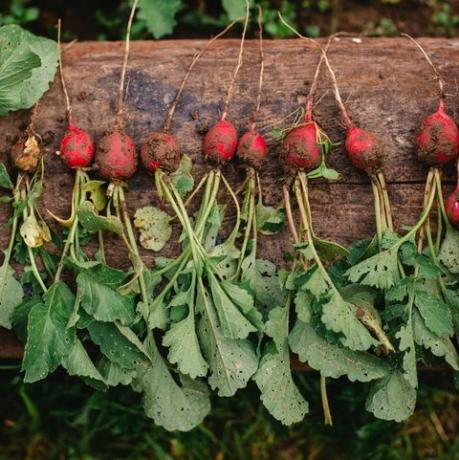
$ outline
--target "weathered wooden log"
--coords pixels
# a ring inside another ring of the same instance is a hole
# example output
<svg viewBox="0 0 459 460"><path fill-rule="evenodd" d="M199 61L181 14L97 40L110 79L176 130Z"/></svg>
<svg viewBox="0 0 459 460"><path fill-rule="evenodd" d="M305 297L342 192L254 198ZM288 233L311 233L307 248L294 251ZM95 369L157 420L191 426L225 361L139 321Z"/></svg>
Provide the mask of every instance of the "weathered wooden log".
<svg viewBox="0 0 459 460"><path fill-rule="evenodd" d="M431 69L407 39L363 39L359 43L343 37L332 45L329 55L351 116L357 124L377 132L388 146L384 167L389 186L397 230L413 223L419 215L427 168L416 160L414 138L421 119L436 108L438 96ZM311 198L315 229L318 235L344 243L372 236L374 232L372 194L368 178L349 164L342 147L343 131L327 74L324 68L318 90L317 119L334 142L342 143L333 149L329 163L343 175L337 182L329 183L319 180L311 184ZM279 203L282 171L278 157L279 141L269 136L271 130L292 124L284 118L303 104L319 55L316 46L300 40L278 40L265 42L265 82L259 125L269 140L269 159L261 171L265 204ZM127 130L138 143L148 132L160 129L167 105L171 100L190 60L203 40L133 42L127 79L128 87L126 99ZM65 51L64 60L76 124L92 133L96 140L112 126L123 51L123 43L75 43ZM185 152L194 160L194 177L199 178L206 168L201 154L202 128L216 121L237 56L238 40L222 40L213 45L196 66L179 104L172 128ZM46 212L46 208L58 215L68 216L73 175L55 154L66 126L62 92L57 79L39 105L34 128L42 137L46 148L45 191L40 204L43 216L53 225ZM242 132L247 125L255 99L258 77L258 43L248 40L244 54L244 63L228 115ZM450 114L457 115L459 98L456 76L459 72L459 39L422 39L421 44L425 46L447 83L447 106ZM161 206L155 193L152 177L141 171L130 182L127 197L130 210L152 203ZM28 122L30 113L24 111L0 119L0 159L5 162L10 145ZM278 236L261 239L259 255L282 265L283 252L290 249L289 234L285 231ZM127 255L113 239L109 239L106 250L109 263L123 267L128 265ZM240 182L244 173L235 163L225 167L225 172L233 184ZM0 224L3 228L10 214L8 206L0 203ZM175 237L161 255L177 253L178 245ZM452 167L445 170L445 185L454 183L454 171ZM149 267L153 264L155 254L143 250L142 256ZM0 248L6 248L9 233L3 230L0 234ZM0 357L5 355L6 341L0 339Z"/></svg>

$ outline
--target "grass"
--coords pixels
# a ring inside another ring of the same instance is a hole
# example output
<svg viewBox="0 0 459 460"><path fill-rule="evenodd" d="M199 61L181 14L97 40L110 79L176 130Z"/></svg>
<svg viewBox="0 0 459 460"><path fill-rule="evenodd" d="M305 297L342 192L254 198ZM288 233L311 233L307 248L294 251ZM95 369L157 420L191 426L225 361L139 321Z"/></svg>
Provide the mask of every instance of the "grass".
<svg viewBox="0 0 459 460"><path fill-rule="evenodd" d="M216 459L255 460L337 459L370 460L451 459L459 457L459 441L453 439L459 428L458 406L459 397L455 391L450 373L424 373L419 395L418 411L410 420L400 425L374 419L364 410L365 386L360 384L350 384L344 380L332 382L329 387L335 424L331 429L322 425L317 374L297 374L297 379L304 394L309 396L311 413L303 423L287 428L272 419L259 402L257 389L252 385L236 397L223 400L214 400L213 411L204 424L188 433L170 433L156 426L143 415L139 396L125 388L116 388L106 393L96 392L79 381L58 372L46 381L32 385L24 385L21 380L18 367L8 363L0 368L0 391L3 396L0 405L1 424L0 433L0 460L98 459L152 459L165 460L180 459L195 460Z"/></svg>

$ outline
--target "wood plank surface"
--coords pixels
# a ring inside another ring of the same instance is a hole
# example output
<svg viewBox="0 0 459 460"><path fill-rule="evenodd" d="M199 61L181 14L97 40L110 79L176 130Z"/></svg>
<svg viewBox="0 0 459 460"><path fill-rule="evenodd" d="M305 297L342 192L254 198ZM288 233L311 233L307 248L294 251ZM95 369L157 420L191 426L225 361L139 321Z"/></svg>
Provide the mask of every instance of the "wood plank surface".
<svg viewBox="0 0 459 460"><path fill-rule="evenodd" d="M427 168L416 160L414 141L421 118L436 109L437 91L432 72L421 56L407 39L363 39L358 43L348 38L339 38L330 49L329 58L336 71L343 98L354 121L362 126L377 132L385 142L387 151L384 168L389 185L397 230L414 223L419 214ZM374 231L372 196L368 178L349 164L342 146L344 133L333 97L328 76L324 68L318 90L317 120L337 145L333 150L329 163L343 175L336 183L327 183L322 180L311 182L311 198L315 229L318 235L345 243L372 236ZM296 39L265 41L265 80L259 126L269 141L269 158L261 171L265 204L279 203L282 171L278 157L280 142L269 135L273 128L286 127L292 122L284 118L303 104L319 55L314 45ZM204 41L200 40L133 41L127 78L128 88L126 99L127 131L138 144L148 132L160 129L167 105L171 100L189 62ZM96 140L112 126L123 50L122 42L85 42L72 44L63 55L76 124L92 133ZM206 169L201 153L202 129L216 121L237 56L238 40L221 40L214 44L195 67L177 110L172 129L180 142L183 152L191 156L194 162L193 174L198 180ZM46 152L45 191L39 206L47 220L46 209L62 216L68 215L73 176L55 154L66 126L62 92L57 79L41 101L35 122L35 129L43 139ZM256 40L248 40L244 55L245 62L238 79L229 117L241 132L246 128L254 103L258 78L258 45ZM459 74L459 39L420 39L447 82L447 106L450 114L457 118L459 106L459 92L456 79ZM151 203L161 206L155 193L152 177L140 170L130 182L127 198L131 213L137 208ZM11 144L28 123L30 112L22 111L0 119L0 160L6 161ZM287 231L279 235L261 239L259 255L282 265L282 253L291 247ZM110 264L122 267L128 266L127 254L116 239L108 239L107 253ZM235 162L224 167L224 171L232 184L240 183L245 175ZM449 190L454 182L454 168L445 169L445 189ZM0 225L2 229L10 214L8 206L0 203ZM177 253L178 244L175 236L161 255ZM149 266L153 264L155 254L142 250L142 255ZM5 249L9 231L1 230L0 247Z"/></svg>

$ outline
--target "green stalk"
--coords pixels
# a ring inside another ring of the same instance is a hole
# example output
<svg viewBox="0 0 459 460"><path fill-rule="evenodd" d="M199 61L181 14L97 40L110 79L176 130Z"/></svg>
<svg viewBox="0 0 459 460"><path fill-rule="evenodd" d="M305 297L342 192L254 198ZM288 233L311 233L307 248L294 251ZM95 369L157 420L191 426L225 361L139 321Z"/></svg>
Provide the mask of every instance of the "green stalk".
<svg viewBox="0 0 459 460"><path fill-rule="evenodd" d="M394 230L393 223L392 214L389 195L388 196L388 191L386 182L384 174L382 171L377 171L376 177L380 186L381 191L382 201L384 204L386 219L389 230L393 232Z"/></svg>
<svg viewBox="0 0 459 460"><path fill-rule="evenodd" d="M376 226L376 233L379 247L381 245L383 230L383 224L381 218L381 205L380 198L375 180L372 177L371 184L374 197L375 218Z"/></svg>
<svg viewBox="0 0 459 460"><path fill-rule="evenodd" d="M13 251L14 246L17 232L18 222L19 217L16 211L17 205L20 203L19 188L22 177L19 175L17 179L17 183L15 188L13 190L13 196L14 200L12 222L11 233L10 238L7 249L5 253L3 262L2 269L0 276L0 297L1 297L6 284L3 281L6 277L7 270L10 262Z"/></svg>

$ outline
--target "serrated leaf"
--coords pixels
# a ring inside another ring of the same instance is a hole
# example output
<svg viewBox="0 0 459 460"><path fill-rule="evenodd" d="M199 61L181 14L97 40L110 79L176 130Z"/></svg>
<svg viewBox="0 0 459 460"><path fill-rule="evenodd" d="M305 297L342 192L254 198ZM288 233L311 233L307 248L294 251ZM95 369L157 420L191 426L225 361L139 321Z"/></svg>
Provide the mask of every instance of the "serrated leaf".
<svg viewBox="0 0 459 460"><path fill-rule="evenodd" d="M172 324L166 333L163 338L163 345L169 347L168 360L173 364L177 364L178 370L183 374L189 375L193 379L205 376L208 370L208 366L202 355L195 327L194 313L190 309L187 317L180 321Z"/></svg>
<svg viewBox="0 0 459 460"><path fill-rule="evenodd" d="M176 23L175 18L176 13L182 8L182 0L170 0L166 2L162 0L139 0L139 12L138 17L146 22L148 30L153 34L156 39L163 37L164 35L171 34Z"/></svg>
<svg viewBox="0 0 459 460"><path fill-rule="evenodd" d="M26 343L22 368L25 372L24 382L31 383L43 379L57 368L63 358L69 354L76 339L75 330L66 328L71 313L74 300L73 294L64 283L59 282L51 286L44 296L44 303L33 306L29 314L28 329L28 337Z"/></svg>
<svg viewBox="0 0 459 460"><path fill-rule="evenodd" d="M62 364L63 366L71 376L75 376L89 378L97 381L104 382L104 379L92 361L80 340L76 339L69 354L63 358Z"/></svg>
<svg viewBox="0 0 459 460"><path fill-rule="evenodd" d="M351 381L356 381L367 382L372 380L381 378L386 375L389 370L387 363L371 354L358 351L354 351L332 344L317 334L313 327L310 325L298 320L290 334L289 340L290 346L293 352L298 354L300 361L308 363L310 367L320 371L324 377L338 378L345 375Z"/></svg>
<svg viewBox="0 0 459 460"><path fill-rule="evenodd" d="M111 361L104 356L99 362L97 367L105 382L108 386L127 385L131 384L133 380L137 375L137 371L132 369L126 369L121 367L115 363Z"/></svg>
<svg viewBox="0 0 459 460"><path fill-rule="evenodd" d="M85 270L80 272L77 278L78 291L81 303L81 305L88 314L98 321L110 322L119 321L126 325L131 323L135 320L134 299L132 296L121 295L118 291L112 288L109 283L104 284L104 279L97 275L100 271L93 273L89 270Z"/></svg>
<svg viewBox="0 0 459 460"><path fill-rule="evenodd" d="M0 268L0 326L11 330L12 324L12 316L14 309L20 305L23 299L24 293L20 282L16 280L14 271L7 263L6 258Z"/></svg>
<svg viewBox="0 0 459 460"><path fill-rule="evenodd" d="M400 275L398 265L397 247L396 247L378 253L360 262L349 269L346 273L350 281L375 287L379 289L387 289L395 285L400 280Z"/></svg>
<svg viewBox="0 0 459 460"><path fill-rule="evenodd" d="M90 233L95 233L99 231L108 231L120 235L123 233L123 229L121 221L117 217L113 216L108 217L99 215L93 203L89 201L83 201L78 208L77 212L78 218L82 226Z"/></svg>
<svg viewBox="0 0 459 460"><path fill-rule="evenodd" d="M359 351L363 351L367 350L372 346L377 344L377 341L373 338L365 327L358 319L351 304L347 302L337 293L333 293L329 300L322 306L322 313L321 320L328 329L343 335L340 339L341 343L352 350Z"/></svg>
<svg viewBox="0 0 459 460"><path fill-rule="evenodd" d="M256 328L244 315L240 310L235 302L241 303L247 299L246 291L240 290L233 293L244 298L237 299L230 297L224 288L225 284L218 281L215 276L209 273L209 280L212 298L212 302L215 307L221 332L226 337L232 339L244 339L252 332L256 332ZM251 307L253 308L253 299L249 296L252 303Z"/></svg>
<svg viewBox="0 0 459 460"><path fill-rule="evenodd" d="M179 194L182 198L186 196L192 190L194 185L194 181L193 177L191 173L192 169L192 161L188 155L182 155L181 158L179 168L169 175L172 182Z"/></svg>
<svg viewBox="0 0 459 460"><path fill-rule="evenodd" d="M295 285L300 289L309 291L315 298L320 299L322 295L328 292L330 288L328 283L316 264L313 267L296 278Z"/></svg>
<svg viewBox="0 0 459 460"><path fill-rule="evenodd" d="M11 180L5 165L4 163L0 163L0 188L8 189L9 190L13 190L14 186Z"/></svg>
<svg viewBox="0 0 459 460"><path fill-rule="evenodd" d="M433 333L441 337L444 336L448 336L453 334L453 325L452 316L449 307L438 297L436 297L423 290L417 290L415 298L415 304L424 321L427 328Z"/></svg>
<svg viewBox="0 0 459 460"><path fill-rule="evenodd" d="M300 290L296 292L294 299L295 309L297 316L302 322L309 323L311 319L312 315L312 300L311 295L306 291L302 291Z"/></svg>
<svg viewBox="0 0 459 460"><path fill-rule="evenodd" d="M304 399L293 380L290 367L290 360L288 342L288 311L287 307L276 307L270 311L266 329L267 333L273 340L276 346L276 352L272 353L268 350L264 353L254 379L261 393L261 400L269 412L278 420L285 425L290 425L301 421L309 409L307 401Z"/></svg>
<svg viewBox="0 0 459 460"><path fill-rule="evenodd" d="M448 225L446 229L446 233L440 248L439 258L442 263L451 273L458 274L459 272L459 231Z"/></svg>
<svg viewBox="0 0 459 460"><path fill-rule="evenodd" d="M120 331L114 324L95 321L87 326L91 339L97 345L98 345L103 355L123 369L134 370L140 366L145 365L146 359L145 354L123 334Z"/></svg>
<svg viewBox="0 0 459 460"><path fill-rule="evenodd" d="M135 213L134 226L140 230L140 244L146 249L154 251L160 251L169 239L172 233L172 227L170 224L171 217L165 212L158 208L151 206L147 206L142 208L137 209Z"/></svg>
<svg viewBox="0 0 459 460"><path fill-rule="evenodd" d="M151 365L143 375L140 383L144 396L144 407L146 415L151 418L159 425L170 431L189 431L201 423L210 410L210 402L207 387L201 382L192 380L184 376L180 377L181 386L176 382L155 345L146 344L151 361Z"/></svg>
<svg viewBox="0 0 459 460"><path fill-rule="evenodd" d="M404 352L402 360L403 375L412 388L417 388L418 382L416 363L416 354L413 333L412 321L410 319L407 324L402 326L396 334L396 338L400 339L399 346L399 351Z"/></svg>
<svg viewBox="0 0 459 460"><path fill-rule="evenodd" d="M255 259L253 251L244 260L242 264L242 273L241 280L247 283L254 294L255 300L265 307L270 308L274 306L278 306L282 304L283 296L281 289L280 281L277 272L276 266L271 262L267 260Z"/></svg>
<svg viewBox="0 0 459 460"><path fill-rule="evenodd" d="M198 324L198 336L204 356L209 366L210 374L208 380L212 389L218 389L218 396L227 397L234 395L238 389L245 387L257 368L258 364L258 360L251 343L247 340L240 340L230 339L226 337L221 333L215 311L209 297L200 291L198 297L199 311L204 312Z"/></svg>
<svg viewBox="0 0 459 460"><path fill-rule="evenodd" d="M397 422L401 422L411 416L414 412L416 401L416 389L410 385L401 372L395 370L381 380L373 383L366 401L366 409L376 417L383 420L393 420Z"/></svg>
<svg viewBox="0 0 459 460"><path fill-rule="evenodd" d="M431 351L433 355L444 358L447 363L455 370L459 370L459 358L454 346L448 337L438 337L427 328L424 321L417 311L413 311L413 327L414 339L417 344Z"/></svg>

